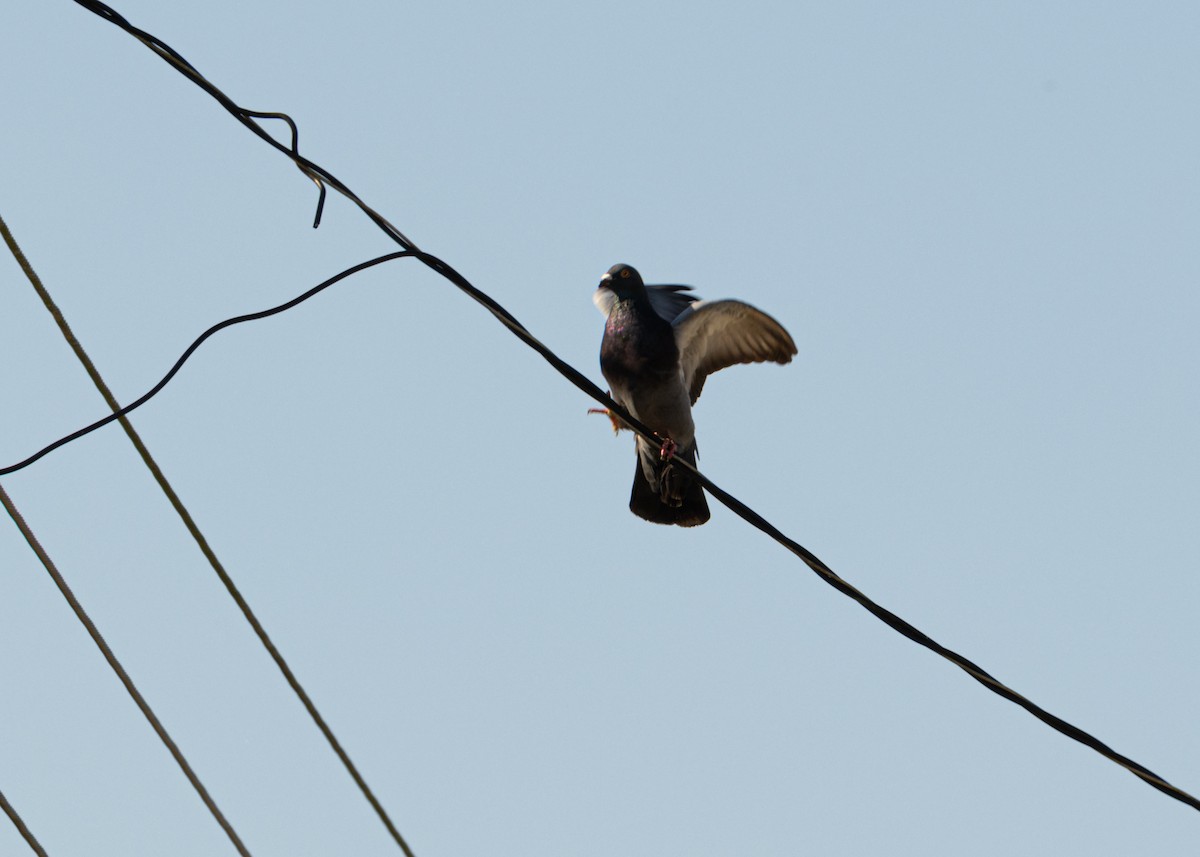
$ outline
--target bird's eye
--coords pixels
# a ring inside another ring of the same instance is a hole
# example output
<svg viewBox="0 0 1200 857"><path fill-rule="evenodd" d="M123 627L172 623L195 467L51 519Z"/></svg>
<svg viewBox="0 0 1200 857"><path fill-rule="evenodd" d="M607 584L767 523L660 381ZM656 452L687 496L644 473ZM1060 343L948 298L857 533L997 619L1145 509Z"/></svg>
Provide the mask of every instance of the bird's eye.
<svg viewBox="0 0 1200 857"><path fill-rule="evenodd" d="M619 276L623 278L628 278L630 275L630 270L626 268L621 270Z"/></svg>

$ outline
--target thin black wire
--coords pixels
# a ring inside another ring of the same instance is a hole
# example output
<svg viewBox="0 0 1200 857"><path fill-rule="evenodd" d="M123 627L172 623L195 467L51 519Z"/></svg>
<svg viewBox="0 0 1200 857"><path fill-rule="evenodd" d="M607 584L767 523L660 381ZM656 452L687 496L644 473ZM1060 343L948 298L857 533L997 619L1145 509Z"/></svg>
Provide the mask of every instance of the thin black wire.
<svg viewBox="0 0 1200 857"><path fill-rule="evenodd" d="M25 823L22 818L0 790L0 808L7 814L14 825L30 847L38 857L48 857L47 853Z"/></svg>
<svg viewBox="0 0 1200 857"><path fill-rule="evenodd" d="M307 300L343 279L365 269L396 259L414 255L414 251L405 250L391 253L354 265L333 276L295 298L272 308L231 318L213 325L196 338L159 382L146 393L129 404L90 424L57 440L17 463L0 469L0 476L8 475L27 467L51 452L123 417L140 407L160 392L174 377L201 344L219 331L237 324L264 318L283 312Z"/></svg>
<svg viewBox="0 0 1200 857"><path fill-rule="evenodd" d="M103 17L135 36L212 96L245 125L278 150L288 155L312 181L331 185L361 208L374 223L413 255L484 306L521 339L577 387L614 412L637 433L652 441L658 435L628 414L588 378L561 359L528 332L510 313L443 261L420 250L400 232L327 171L298 154L295 122L285 119L293 130L292 146L283 146L252 120L255 115L284 119L284 114L255 114L241 108L201 76L181 55L155 37L134 27L109 7L94 0L75 0L78 4ZM993 692L1022 707L1059 732L1111 759L1160 791L1200 811L1200 800L1167 782L1143 766L1116 752L1094 737L1028 701L964 657L934 641L912 625L872 601L833 572L811 552L789 538L747 506L718 487L688 463L675 459L676 463L693 472L709 492L744 520L767 534L801 558L822 579L906 637L952 662ZM20 467L0 469L1 475Z"/></svg>
<svg viewBox="0 0 1200 857"><path fill-rule="evenodd" d="M33 551L40 561L137 706L168 750L198 795L242 857L250 857L250 853L197 776L179 748L139 691L91 619L2 486L0 486L0 501Z"/></svg>

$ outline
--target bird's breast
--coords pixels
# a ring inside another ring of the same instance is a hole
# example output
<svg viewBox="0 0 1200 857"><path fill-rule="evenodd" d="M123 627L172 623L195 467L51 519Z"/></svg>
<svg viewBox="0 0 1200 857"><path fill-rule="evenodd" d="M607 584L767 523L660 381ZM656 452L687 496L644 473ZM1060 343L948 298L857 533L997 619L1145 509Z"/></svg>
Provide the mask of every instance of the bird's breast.
<svg viewBox="0 0 1200 857"><path fill-rule="evenodd" d="M679 354L671 325L656 315L641 312L630 302L621 302L613 308L606 323L600 358L602 372L611 383L615 380L629 381L646 376L677 373Z"/></svg>

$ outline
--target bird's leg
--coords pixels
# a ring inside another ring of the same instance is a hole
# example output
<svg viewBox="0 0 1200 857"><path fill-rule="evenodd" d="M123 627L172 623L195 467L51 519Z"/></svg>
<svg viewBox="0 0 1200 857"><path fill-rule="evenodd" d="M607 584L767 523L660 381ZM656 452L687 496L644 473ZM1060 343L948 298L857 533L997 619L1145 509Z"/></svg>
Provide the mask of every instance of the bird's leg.
<svg viewBox="0 0 1200 857"><path fill-rule="evenodd" d="M656 434L662 441L659 453L659 459L663 463L659 471L659 480L658 489L661 502L669 507L679 507L682 503L682 495L678 485L679 480L673 460L678 450L677 444L670 436Z"/></svg>
<svg viewBox="0 0 1200 857"><path fill-rule="evenodd" d="M602 414L608 416L612 424L614 434L618 434L621 428L620 420L614 415L610 409L590 408L586 413L593 414Z"/></svg>

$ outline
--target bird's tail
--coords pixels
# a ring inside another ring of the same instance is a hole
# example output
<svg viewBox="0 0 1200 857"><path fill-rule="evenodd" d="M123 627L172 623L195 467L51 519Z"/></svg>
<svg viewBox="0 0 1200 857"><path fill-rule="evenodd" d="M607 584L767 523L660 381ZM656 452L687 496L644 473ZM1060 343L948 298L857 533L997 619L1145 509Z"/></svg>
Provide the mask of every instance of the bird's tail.
<svg viewBox="0 0 1200 857"><path fill-rule="evenodd" d="M635 473L629 509L636 515L654 523L687 527L697 526L709 521L710 513L702 486L686 469L667 463L657 465L659 488L654 487L644 473L640 457ZM694 444L690 449L677 451L676 455L694 466L696 462L696 453Z"/></svg>

